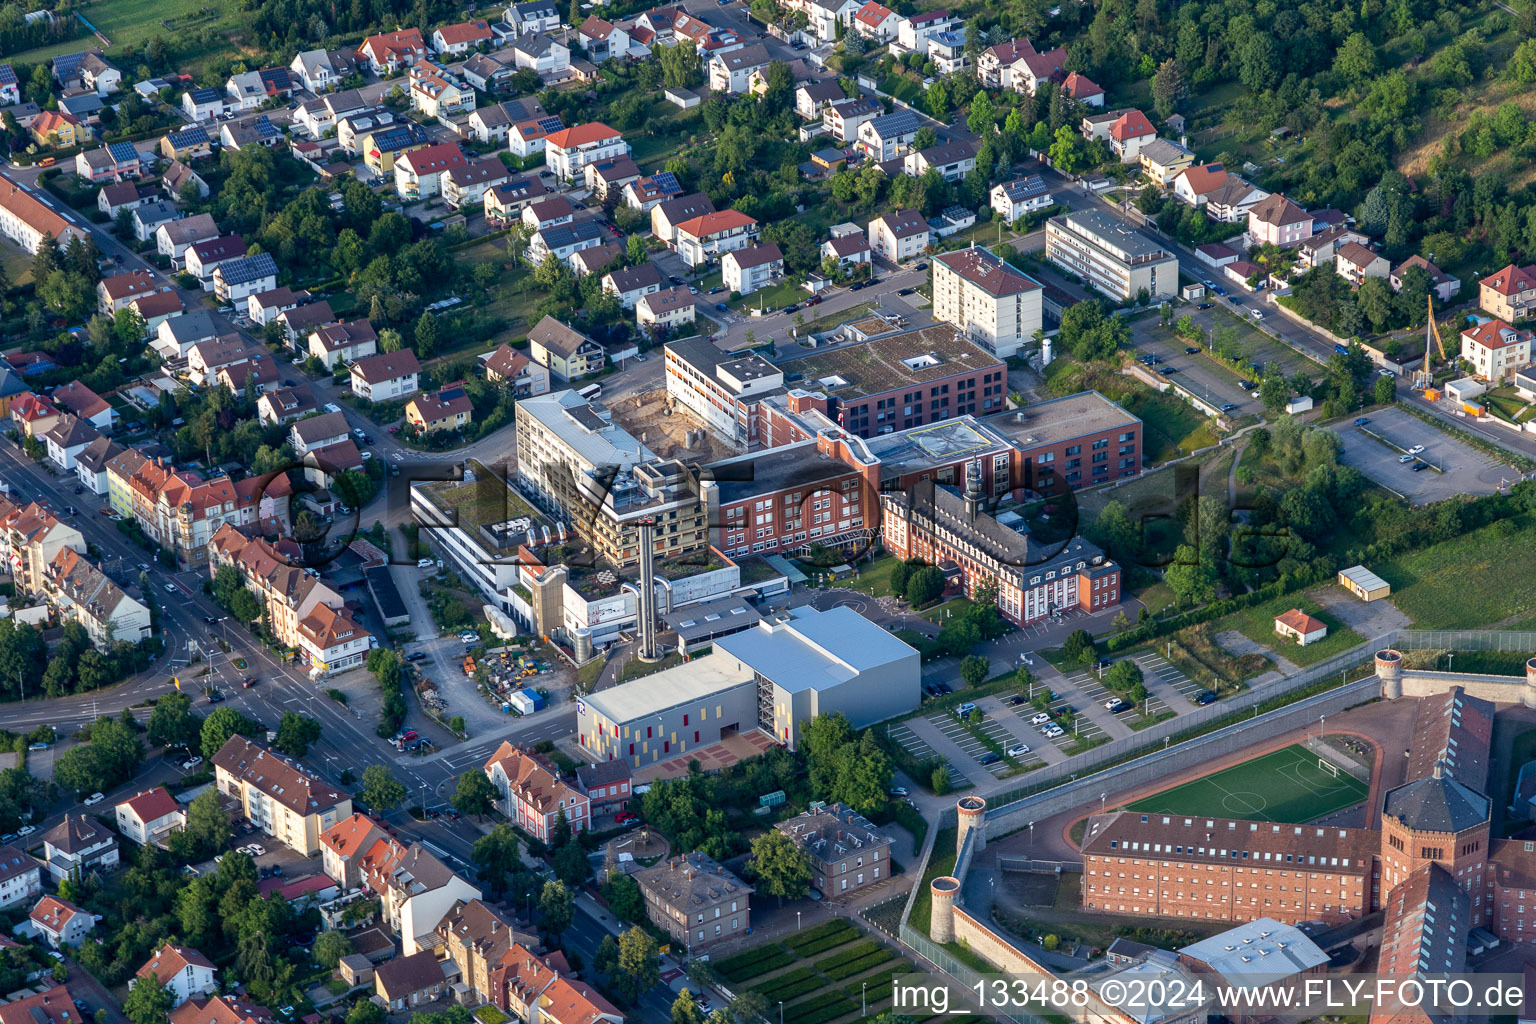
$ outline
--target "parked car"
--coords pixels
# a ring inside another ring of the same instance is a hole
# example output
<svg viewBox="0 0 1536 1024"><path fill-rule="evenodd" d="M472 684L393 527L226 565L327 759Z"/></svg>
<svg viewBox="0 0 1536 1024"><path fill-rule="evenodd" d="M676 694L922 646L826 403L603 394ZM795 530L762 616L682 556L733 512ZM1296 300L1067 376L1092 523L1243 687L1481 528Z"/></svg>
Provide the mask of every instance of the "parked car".
<svg viewBox="0 0 1536 1024"><path fill-rule="evenodd" d="M1366 425L1371 421L1366 417L1357 417L1354 422L1356 426L1362 426Z"/></svg>
<svg viewBox="0 0 1536 1024"><path fill-rule="evenodd" d="M623 824L630 821L638 820L638 816L632 812L628 811L620 811L615 817L616 824Z"/></svg>
<svg viewBox="0 0 1536 1024"><path fill-rule="evenodd" d="M955 708L956 715L962 718L969 714L969 713L977 708L975 702L963 702Z"/></svg>
<svg viewBox="0 0 1536 1024"><path fill-rule="evenodd" d="M1408 449L1408 454L1413 455L1417 455L1423 453L1425 450L1425 445L1419 444Z"/></svg>
<svg viewBox="0 0 1536 1024"><path fill-rule="evenodd" d="M1224 412L1229 412L1235 410L1236 406L1232 403L1224 403L1219 407L1219 411Z"/></svg>
<svg viewBox="0 0 1536 1024"><path fill-rule="evenodd" d="M45 742L37 742L29 745L29 751L40 751L49 749L50 744Z"/></svg>
<svg viewBox="0 0 1536 1024"><path fill-rule="evenodd" d="M1005 752L1006 756L1011 757L1019 757L1029 753L1030 749L1028 745L1020 743L1009 747Z"/></svg>
<svg viewBox="0 0 1536 1024"><path fill-rule="evenodd" d="M1195 346L1186 346L1184 349L1185 354L1189 355L1198 354L1201 350Z"/></svg>
<svg viewBox="0 0 1536 1024"><path fill-rule="evenodd" d="M181 763L180 767L184 770L190 770L195 768L203 762L202 756L194 756Z"/></svg>
<svg viewBox="0 0 1536 1024"><path fill-rule="evenodd" d="M1414 456L1407 454L1399 456L1399 463L1404 464L1414 461Z"/></svg>
<svg viewBox="0 0 1536 1024"><path fill-rule="evenodd" d="M906 788L897 786L898 787L891 787L888 791L889 795L901 797L908 795L908 791Z"/></svg>
<svg viewBox="0 0 1536 1024"><path fill-rule="evenodd" d="M1215 702L1218 698L1218 694L1210 690L1203 690L1196 696L1195 701L1198 705L1207 705Z"/></svg>
<svg viewBox="0 0 1536 1024"><path fill-rule="evenodd" d="M989 752L977 759L978 763L984 766L988 766L999 763L1002 758L996 752Z"/></svg>
<svg viewBox="0 0 1536 1024"><path fill-rule="evenodd" d="M906 287L908 288L899 289L897 293L900 296L904 296L914 294L917 289L912 287Z"/></svg>
<svg viewBox="0 0 1536 1024"><path fill-rule="evenodd" d="M429 558L418 559L417 566L418 568L429 569L435 566L434 560Z"/></svg>
<svg viewBox="0 0 1536 1024"><path fill-rule="evenodd" d="M37 830L35 826L29 825L23 825L18 829L17 834L18 837L25 837L34 834Z"/></svg>
<svg viewBox="0 0 1536 1024"><path fill-rule="evenodd" d="M1202 310L1206 310L1212 308L1213 303L1206 302L1202 302L1197 305L1197 309Z"/></svg>
<svg viewBox="0 0 1536 1024"><path fill-rule="evenodd" d="M1412 471L1419 472L1428 468L1428 464L1421 461L1415 463L1412 468Z"/></svg>
<svg viewBox="0 0 1536 1024"><path fill-rule="evenodd" d="M424 660L427 656L423 651L414 651L406 656L406 660L411 661L419 661Z"/></svg>
<svg viewBox="0 0 1536 1024"><path fill-rule="evenodd" d="M1045 712L1039 712L1030 719L1032 725L1042 725L1050 722L1050 715Z"/></svg>
<svg viewBox="0 0 1536 1024"><path fill-rule="evenodd" d="M1112 713L1121 713L1130 710L1134 705L1120 698L1115 698L1105 702L1105 708Z"/></svg>
<svg viewBox="0 0 1536 1024"><path fill-rule="evenodd" d="M105 798L104 794L100 792L96 792L85 798L82 803L87 806L91 806L102 802Z"/></svg>

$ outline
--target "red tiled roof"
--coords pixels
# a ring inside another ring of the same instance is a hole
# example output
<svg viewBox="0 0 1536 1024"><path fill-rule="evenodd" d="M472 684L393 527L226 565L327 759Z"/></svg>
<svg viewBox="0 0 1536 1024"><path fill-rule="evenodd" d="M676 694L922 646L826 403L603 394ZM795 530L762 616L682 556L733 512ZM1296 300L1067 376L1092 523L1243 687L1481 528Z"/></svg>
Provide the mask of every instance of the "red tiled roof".
<svg viewBox="0 0 1536 1024"><path fill-rule="evenodd" d="M1531 340L1532 336L1530 332L1517 330L1505 321L1498 319L1491 319L1462 332L1462 338L1476 345L1489 349L1499 349Z"/></svg>
<svg viewBox="0 0 1536 1024"><path fill-rule="evenodd" d="M174 797L165 789L157 786L121 802L117 806L127 806L141 822L148 823L175 813L180 809Z"/></svg>
<svg viewBox="0 0 1536 1024"><path fill-rule="evenodd" d="M563 149L576 146L591 144L610 139L621 137L621 133L601 122L592 122L554 132L546 137L546 145Z"/></svg>
<svg viewBox="0 0 1536 1024"><path fill-rule="evenodd" d="M1138 110L1129 110L1112 124L1109 134L1113 138L1118 141L1147 136L1157 134L1144 114Z"/></svg>
<svg viewBox="0 0 1536 1024"><path fill-rule="evenodd" d="M1480 281L1480 285L1506 297L1531 289L1536 287L1536 264L1520 267L1511 263Z"/></svg>
<svg viewBox="0 0 1536 1024"><path fill-rule="evenodd" d="M727 209L696 217L676 225L676 232L700 238L738 228L747 228L758 224L755 219L737 210Z"/></svg>
<svg viewBox="0 0 1536 1024"><path fill-rule="evenodd" d="M1277 624L1282 624L1304 635L1327 628L1325 623L1298 609L1291 609L1277 616L1275 620Z"/></svg>

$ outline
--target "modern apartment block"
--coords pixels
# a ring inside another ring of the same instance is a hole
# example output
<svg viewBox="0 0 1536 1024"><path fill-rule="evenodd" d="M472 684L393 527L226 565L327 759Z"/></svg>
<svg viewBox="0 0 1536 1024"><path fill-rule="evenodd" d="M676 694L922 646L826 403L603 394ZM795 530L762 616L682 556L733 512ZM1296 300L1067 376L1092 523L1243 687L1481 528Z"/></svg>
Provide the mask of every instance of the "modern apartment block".
<svg viewBox="0 0 1536 1024"><path fill-rule="evenodd" d="M1135 300L1144 289L1150 302L1173 297L1178 288L1178 264L1175 255L1148 237L1100 211L1076 211L1046 222L1046 255L1053 263L1077 275L1112 298L1123 302Z"/></svg>
<svg viewBox="0 0 1536 1024"><path fill-rule="evenodd" d="M932 260L933 316L960 329L975 344L1001 359L1011 358L1043 325L1043 290L1037 282L987 250L973 245L969 248L937 255Z"/></svg>
<svg viewBox="0 0 1536 1024"><path fill-rule="evenodd" d="M316 856L321 850L321 834L352 813L351 797L329 786L301 766L237 734L231 737L212 758L218 793L234 800L239 810L255 827L303 856Z"/></svg>
<svg viewBox="0 0 1536 1024"><path fill-rule="evenodd" d="M576 479L589 473L616 474L657 458L652 452L617 424L608 410L592 404L570 389L523 400L516 409L517 482L521 489L552 514L562 514L559 493L568 492Z"/></svg>

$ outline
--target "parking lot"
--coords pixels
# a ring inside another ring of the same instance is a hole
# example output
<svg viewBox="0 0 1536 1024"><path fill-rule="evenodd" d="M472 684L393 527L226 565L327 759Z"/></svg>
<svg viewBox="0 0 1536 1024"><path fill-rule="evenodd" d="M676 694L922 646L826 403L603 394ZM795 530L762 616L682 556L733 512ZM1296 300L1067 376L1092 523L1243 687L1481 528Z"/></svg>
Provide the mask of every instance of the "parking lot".
<svg viewBox="0 0 1536 1024"><path fill-rule="evenodd" d="M1517 478L1510 468L1402 410L1389 408L1371 414L1364 425L1352 421L1335 429L1344 445L1339 459L1415 504L1428 503L1463 494L1494 494L1502 482L1512 483ZM1424 450L1407 463L1400 461L1409 450L1422 444ZM1427 467L1415 472L1415 464Z"/></svg>
<svg viewBox="0 0 1536 1024"><path fill-rule="evenodd" d="M1202 338L1198 341L1181 338L1162 328L1157 317L1143 317L1132 324L1133 339L1138 355L1156 355L1160 361L1154 368L1169 376L1174 383L1213 405L1233 404L1233 415L1256 414L1263 412L1262 404L1238 384L1241 378L1226 366L1204 354L1216 331L1238 330L1246 360L1263 366L1273 361L1278 363L1287 377L1302 371L1315 378L1322 370L1316 364L1264 334L1245 319L1248 310L1263 308L1262 297L1245 295L1231 298L1238 306L1218 296L1211 296L1212 309L1202 310L1190 305L1175 306L1175 320L1188 315L1201 330ZM1198 346L1202 351L1196 354L1186 353L1185 348Z"/></svg>
<svg viewBox="0 0 1536 1024"><path fill-rule="evenodd" d="M1048 705L1048 710L1044 713L1050 715L1050 721L1058 722L1061 711L1070 708L1073 714L1072 729L1063 729L1063 735L1049 741L1066 755L1078 740L1096 744L1106 731L1086 713L1081 701L1074 704L1064 692L1057 692ZM1025 700L1010 709L1017 717L1023 727L1036 732L1043 743L1047 740L1041 730L1049 723L1033 721L1043 712L1032 703L1029 694L1025 693Z"/></svg>
<svg viewBox="0 0 1536 1024"><path fill-rule="evenodd" d="M942 757L936 749L916 734L906 723L902 722L889 727L889 736L892 741L902 747L918 761L943 760L949 771L951 787L957 789L971 786L970 778L956 766L955 759Z"/></svg>

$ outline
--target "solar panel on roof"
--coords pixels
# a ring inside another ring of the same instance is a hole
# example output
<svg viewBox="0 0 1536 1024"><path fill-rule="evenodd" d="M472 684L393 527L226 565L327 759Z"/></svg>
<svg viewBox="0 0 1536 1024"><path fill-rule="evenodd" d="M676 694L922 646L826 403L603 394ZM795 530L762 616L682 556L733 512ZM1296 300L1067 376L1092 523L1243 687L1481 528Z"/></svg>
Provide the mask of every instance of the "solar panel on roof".
<svg viewBox="0 0 1536 1024"><path fill-rule="evenodd" d="M132 143L128 142L110 143L107 147L109 153L115 161L126 162L138 159L139 155Z"/></svg>
<svg viewBox="0 0 1536 1024"><path fill-rule="evenodd" d="M562 130L564 126L562 120L557 115L539 119L537 123L540 130L546 134Z"/></svg>
<svg viewBox="0 0 1536 1024"><path fill-rule="evenodd" d="M657 173L652 176L653 181L658 188L664 191L680 191L681 187L674 173L669 171L663 171Z"/></svg>

